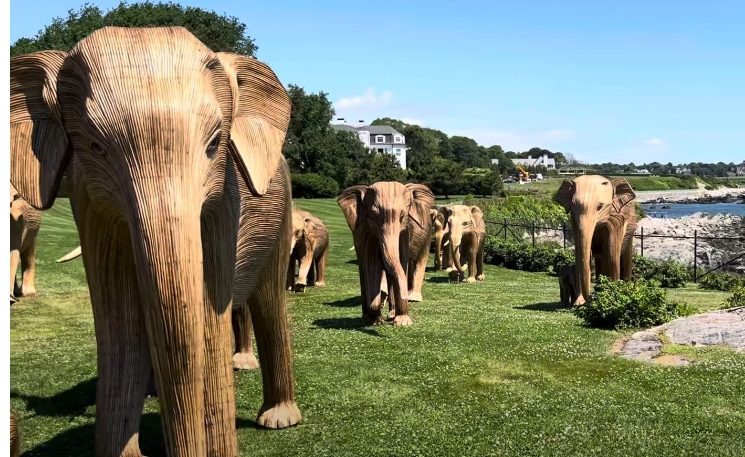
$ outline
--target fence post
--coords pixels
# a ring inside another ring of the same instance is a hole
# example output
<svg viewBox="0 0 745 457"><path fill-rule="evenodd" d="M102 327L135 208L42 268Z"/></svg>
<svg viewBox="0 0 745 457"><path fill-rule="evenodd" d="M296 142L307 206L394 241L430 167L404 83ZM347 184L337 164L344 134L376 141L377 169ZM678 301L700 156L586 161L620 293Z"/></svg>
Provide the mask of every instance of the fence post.
<svg viewBox="0 0 745 457"><path fill-rule="evenodd" d="M508 223L506 217L504 220L504 239L507 240Z"/></svg>
<svg viewBox="0 0 745 457"><path fill-rule="evenodd" d="M645 228L641 227L641 232L640 236L641 244L641 257L644 257L644 229Z"/></svg>
<svg viewBox="0 0 745 457"><path fill-rule="evenodd" d="M566 247L566 223L564 222L562 222L562 226L563 244L563 248L565 251Z"/></svg>
<svg viewBox="0 0 745 457"><path fill-rule="evenodd" d="M697 234L697 230L694 230L694 249L693 270L694 270L693 279L694 283L696 283L698 278L697 269L697 251L698 243Z"/></svg>
<svg viewBox="0 0 745 457"><path fill-rule="evenodd" d="M530 225L531 231L532 245L535 246L535 226L534 222L531 222L531 227Z"/></svg>

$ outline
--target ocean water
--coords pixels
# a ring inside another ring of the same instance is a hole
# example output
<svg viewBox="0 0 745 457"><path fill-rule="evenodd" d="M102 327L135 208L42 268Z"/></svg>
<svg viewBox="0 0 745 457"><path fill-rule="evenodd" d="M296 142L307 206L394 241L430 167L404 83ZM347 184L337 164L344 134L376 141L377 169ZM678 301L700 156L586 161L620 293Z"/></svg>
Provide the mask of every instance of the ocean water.
<svg viewBox="0 0 745 457"><path fill-rule="evenodd" d="M677 218L690 215L697 213L718 214L718 213L736 215L736 216L745 217L745 204L737 203L701 203L691 204L669 203L646 203L641 205L648 217L671 218Z"/></svg>

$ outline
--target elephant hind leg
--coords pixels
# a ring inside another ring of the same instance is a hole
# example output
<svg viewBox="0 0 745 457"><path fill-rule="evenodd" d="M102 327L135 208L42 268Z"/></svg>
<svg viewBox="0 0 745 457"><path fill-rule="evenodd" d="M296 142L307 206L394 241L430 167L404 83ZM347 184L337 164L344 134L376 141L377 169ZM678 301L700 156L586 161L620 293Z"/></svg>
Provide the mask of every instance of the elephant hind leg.
<svg viewBox="0 0 745 457"><path fill-rule="evenodd" d="M620 276L621 280L631 280L633 275L633 244L630 240L628 243L624 245L621 255Z"/></svg>
<svg viewBox="0 0 745 457"><path fill-rule="evenodd" d="M259 363L254 353L252 341L252 323L251 314L246 304L239 306L234 306L232 313L232 322L235 345L235 349L233 357L233 368L239 370L249 370L259 368Z"/></svg>
<svg viewBox="0 0 745 457"><path fill-rule="evenodd" d="M316 266L317 276L315 284L318 287L324 287L326 284L326 271L328 256L328 246L325 246L322 251L316 260Z"/></svg>
<svg viewBox="0 0 745 457"><path fill-rule="evenodd" d="M35 281L36 259L36 253L35 255L36 248L35 243L33 243L21 252L21 265L22 273L21 296L32 296L36 294Z"/></svg>
<svg viewBox="0 0 745 457"><path fill-rule="evenodd" d="M21 292L18 286L17 281L17 272L20 261L20 254L17 249L10 252L10 292L11 298L19 297Z"/></svg>

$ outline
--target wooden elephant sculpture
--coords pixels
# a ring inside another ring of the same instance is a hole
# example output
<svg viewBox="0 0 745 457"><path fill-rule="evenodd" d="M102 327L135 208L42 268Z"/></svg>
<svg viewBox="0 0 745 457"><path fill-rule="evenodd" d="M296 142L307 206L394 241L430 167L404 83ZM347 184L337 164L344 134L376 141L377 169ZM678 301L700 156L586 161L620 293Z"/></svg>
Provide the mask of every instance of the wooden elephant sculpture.
<svg viewBox="0 0 745 457"><path fill-rule="evenodd" d="M326 283L326 266L328 257L329 239L328 229L320 219L305 211L293 209L292 216L293 223L290 261L288 270L287 283L288 290L294 290L298 292L303 292L307 286L325 287ZM296 279L295 275L296 266L298 271Z"/></svg>
<svg viewBox="0 0 745 457"><path fill-rule="evenodd" d="M573 305L579 295L578 285L576 271L576 265L572 264L563 266L557 271L560 293L560 301L563 307L569 307Z"/></svg>
<svg viewBox="0 0 745 457"><path fill-rule="evenodd" d="M570 215L573 232L579 294L574 303L578 305L583 304L589 298L591 290L591 260L594 256L596 274L607 276L612 280L631 279L633 267L633 237L637 224L636 212L634 202L635 194L628 182L624 178L612 179L598 175L583 175L572 181L564 180L554 199L563 206Z"/></svg>
<svg viewBox="0 0 745 457"><path fill-rule="evenodd" d="M447 215L449 238L450 273L451 279L460 280L465 272L465 268L462 264L464 259L467 263L468 275L465 280L470 283L485 280L483 261L484 246L486 235L486 228L483 218L483 213L478 206L454 205L445 209Z"/></svg>
<svg viewBox="0 0 745 457"><path fill-rule="evenodd" d="M434 201L434 196L428 188L420 184L403 184L396 182L379 182L369 186L355 186L345 189L337 200L353 233L355 251L357 256L360 279L363 319L368 323L382 323L381 308L383 300L383 288L387 287L387 295L390 308L389 317L395 325L411 325L412 321L409 315L409 301L422 301L421 290L428 258L431 233L431 222L429 211Z"/></svg>
<svg viewBox="0 0 745 457"><path fill-rule="evenodd" d="M12 304L18 297L35 295L36 291L35 285L36 263L35 257L37 237L41 224L41 212L30 205L24 200L11 183L10 188L10 300ZM20 286L17 281L17 271L20 262L22 273L22 281Z"/></svg>
<svg viewBox="0 0 745 457"><path fill-rule="evenodd" d="M446 268L450 265L450 261L449 250L445 248L449 245L449 227L447 223L447 207L441 206L430 210L430 215L432 222L432 226L434 233L434 243L435 249L434 258L434 266L436 270L440 270Z"/></svg>
<svg viewBox="0 0 745 457"><path fill-rule="evenodd" d="M10 457L18 457L20 454L21 443L20 440L20 434L15 416L15 415L11 410L10 417Z"/></svg>
<svg viewBox="0 0 745 457"><path fill-rule="evenodd" d="M288 168L281 152L292 106L285 90L270 67L250 57L212 51L184 28L128 28L106 27L89 34L68 52L44 51L11 58L10 93L11 182L31 205L41 210L52 206L63 172L71 179L71 205L78 230L93 310L97 347L98 372L94 445L96 456L141 455L138 439L142 409L149 376L154 371L167 456L238 455L231 338L232 311L248 308L253 319L262 370L264 400L257 419L260 425L275 428L296 424L302 417L295 401L291 348L284 292L291 234L291 194Z"/></svg>

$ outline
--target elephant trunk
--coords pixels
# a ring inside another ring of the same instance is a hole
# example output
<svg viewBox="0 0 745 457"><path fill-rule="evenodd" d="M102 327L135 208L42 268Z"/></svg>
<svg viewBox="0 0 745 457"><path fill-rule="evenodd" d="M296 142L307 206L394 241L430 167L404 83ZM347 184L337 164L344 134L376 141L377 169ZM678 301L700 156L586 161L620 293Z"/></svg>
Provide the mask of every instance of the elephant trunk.
<svg viewBox="0 0 745 457"><path fill-rule="evenodd" d="M205 392L205 328L203 256L200 221L200 206L188 203L198 200L182 194L180 202L163 202L159 197L142 200L130 219L131 236L136 263L143 266L137 273L141 296L141 303L155 377L166 445L167 449L178 450L176 456L182 452L200 454L206 451L204 396Z"/></svg>
<svg viewBox="0 0 745 457"><path fill-rule="evenodd" d="M449 244L451 256L452 261L458 272L463 273L465 270L461 263L460 249L462 240L462 234L459 230L455 230L451 227L450 243Z"/></svg>
<svg viewBox="0 0 745 457"><path fill-rule="evenodd" d="M576 225L577 228L574 233L575 243L576 273L577 289L579 293L574 305L579 305L584 304L587 299L589 299L591 291L591 270L590 266L591 258L591 248L595 225L595 220L583 215Z"/></svg>
<svg viewBox="0 0 745 457"><path fill-rule="evenodd" d="M388 230L383 234L382 249L383 264L388 281L388 287L392 289L394 296L388 298L394 300L396 315L403 315L408 314L408 292L407 275L403 267L403 263L407 260L401 255L400 230Z"/></svg>

